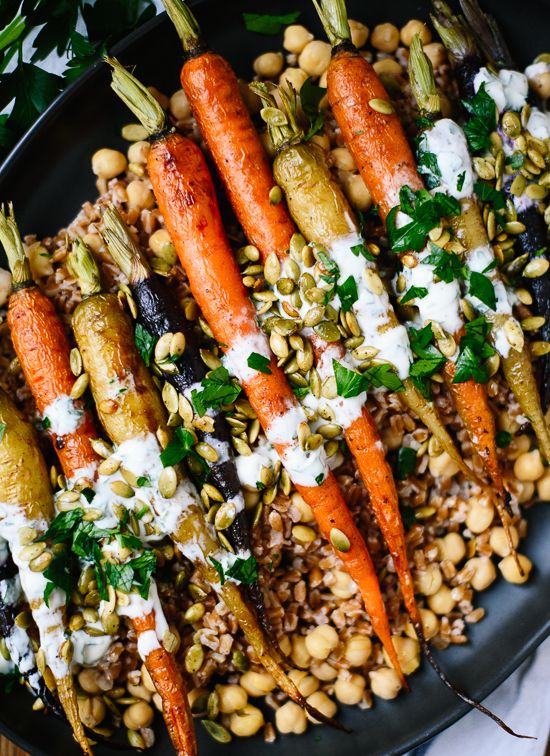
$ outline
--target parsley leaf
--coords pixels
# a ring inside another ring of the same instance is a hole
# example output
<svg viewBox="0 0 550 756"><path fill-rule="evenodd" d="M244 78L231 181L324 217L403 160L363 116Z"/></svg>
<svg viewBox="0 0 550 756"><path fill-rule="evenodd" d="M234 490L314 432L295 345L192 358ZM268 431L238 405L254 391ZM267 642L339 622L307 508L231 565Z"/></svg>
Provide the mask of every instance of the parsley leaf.
<svg viewBox="0 0 550 756"><path fill-rule="evenodd" d="M389 364L373 365L363 372L363 376L368 382L368 383L376 388L384 387L393 392L403 391L404 387L393 366Z"/></svg>
<svg viewBox="0 0 550 756"><path fill-rule="evenodd" d="M48 430L51 426L51 421L46 415L42 420L41 424L43 429L46 430Z"/></svg>
<svg viewBox="0 0 550 756"><path fill-rule="evenodd" d="M475 297L492 310L496 310L496 297L493 283L488 276L473 270L469 275L469 285L468 294Z"/></svg>
<svg viewBox="0 0 550 756"><path fill-rule="evenodd" d="M151 485L151 481L149 477L147 476L139 476L137 479L137 486L140 487L150 487Z"/></svg>
<svg viewBox="0 0 550 756"><path fill-rule="evenodd" d="M284 25L289 25L295 23L301 14L300 10L285 14L277 15L250 13L242 13L245 27L248 31L269 35L273 35L279 33Z"/></svg>
<svg viewBox="0 0 550 756"><path fill-rule="evenodd" d="M464 171L458 175L457 179L456 188L458 192L462 191L462 189L464 185L466 175L466 171Z"/></svg>
<svg viewBox="0 0 550 756"><path fill-rule="evenodd" d="M348 398L355 397L368 390L370 386L387 388L391 391L399 391L403 389L403 385L392 366L388 364L375 365L365 370L362 374L357 371L348 368L333 359L333 368L335 376L337 388L337 394L344 398Z"/></svg>
<svg viewBox="0 0 550 756"><path fill-rule="evenodd" d="M305 137L305 141L309 141L313 136L324 129L324 114L319 108L320 103L326 93L326 88L321 87L313 82L309 76L300 87L300 101L304 114L308 117L309 125L308 131Z"/></svg>
<svg viewBox="0 0 550 756"><path fill-rule="evenodd" d="M372 262L376 260L376 258L369 250L364 241L362 243L351 246L350 250L357 258L360 254L367 260ZM362 222L362 226L364 225Z"/></svg>
<svg viewBox="0 0 550 756"><path fill-rule="evenodd" d="M50 564L43 572L44 577L49 581L46 585L44 591L44 601L49 607L49 599L54 589L59 588L63 590L67 596L71 595L76 578L77 571L75 567L74 561L70 553L65 553L55 556Z"/></svg>
<svg viewBox="0 0 550 756"><path fill-rule="evenodd" d="M216 570L220 578L220 584L223 586L225 582L225 575L223 565L213 557L209 556L208 558Z"/></svg>
<svg viewBox="0 0 550 756"><path fill-rule="evenodd" d="M0 422L0 442L3 440L7 425L6 423Z"/></svg>
<svg viewBox="0 0 550 756"><path fill-rule="evenodd" d="M441 172L440 171L436 154L419 148L418 155L418 170L424 177L425 183L428 189L433 189L440 185Z"/></svg>
<svg viewBox="0 0 550 756"><path fill-rule="evenodd" d="M73 530L82 520L84 514L84 510L80 508L75 509L59 513L50 524L48 530L37 540L42 541L50 540L54 544L65 542L70 538Z"/></svg>
<svg viewBox="0 0 550 756"><path fill-rule="evenodd" d="M201 383L203 390L199 393L195 388L192 392L192 402L198 414L202 417L208 408L217 408L231 404L235 401L241 392L241 388L232 381L226 368L221 366L210 372L208 376L203 379Z"/></svg>
<svg viewBox="0 0 550 756"><path fill-rule="evenodd" d="M226 576L234 579L245 585L249 585L255 582L258 578L258 564L254 556L250 555L247 559L237 558L226 572Z"/></svg>
<svg viewBox="0 0 550 756"><path fill-rule="evenodd" d="M392 208L387 218L387 231L392 251L397 252L411 250L420 251L424 246L427 234L440 223L442 217L461 214L460 203L454 198L440 192L432 196L427 190L422 189L414 192L406 185L399 190L400 205ZM399 210L410 217L411 221L397 229L396 223Z"/></svg>
<svg viewBox="0 0 550 756"><path fill-rule="evenodd" d="M301 399L305 397L309 392L309 387L301 387L293 386L292 389L295 396L299 399Z"/></svg>
<svg viewBox="0 0 550 756"><path fill-rule="evenodd" d="M157 340L149 331L138 322L135 327L135 331L134 335L135 343L139 353L148 368L151 364L151 359Z"/></svg>
<svg viewBox="0 0 550 756"><path fill-rule="evenodd" d="M486 91L485 87L485 83L483 83L474 97L464 100L463 104L465 108L471 115L464 127L464 131L469 145L473 152L477 152L483 149L491 146L490 135L497 127L497 121L496 106L494 101Z"/></svg>
<svg viewBox="0 0 550 756"><path fill-rule="evenodd" d="M407 292L403 295L399 301L400 304L404 304L412 300L417 299L421 299L427 296L428 292L428 289L424 287L411 286Z"/></svg>
<svg viewBox="0 0 550 756"><path fill-rule="evenodd" d="M164 467L172 466L177 464L194 452L195 436L189 431L180 426L175 431L174 436L161 453L160 458Z"/></svg>
<svg viewBox="0 0 550 756"><path fill-rule="evenodd" d="M410 370L410 375L411 379L426 399L430 399L431 395L430 382L429 380L433 374L437 373L445 363L446 359L436 347L433 343L434 337L431 324L429 324L423 328L418 330L413 328L409 329L409 338L411 345L411 349L418 359L413 360Z"/></svg>
<svg viewBox="0 0 550 756"><path fill-rule="evenodd" d="M505 162L506 164L511 166L513 170L518 170L523 167L525 160L525 156L519 151L515 151L510 155L506 157Z"/></svg>
<svg viewBox="0 0 550 756"><path fill-rule="evenodd" d="M423 262L434 266L434 275L443 281L449 283L456 279L464 277L464 270L461 259L456 253L447 251L430 241L429 246L431 254L424 258Z"/></svg>
<svg viewBox="0 0 550 756"><path fill-rule="evenodd" d="M134 576L134 572L132 568L128 563L124 564L113 564L107 561L104 568L105 570L105 575L108 582L112 587L128 594L131 590Z"/></svg>
<svg viewBox="0 0 550 756"><path fill-rule="evenodd" d="M273 373L269 368L270 362L269 358L254 352L252 352L247 359L247 364L250 368L269 375Z"/></svg>
<svg viewBox="0 0 550 756"><path fill-rule="evenodd" d="M320 276L322 280L331 285L331 289L325 294L323 302L326 306L336 291L337 286L337 282L340 275L340 271L338 266L322 249L318 254L321 262L327 273Z"/></svg>
<svg viewBox="0 0 550 756"><path fill-rule="evenodd" d="M358 299L358 292L356 282L354 277L351 274L341 285L337 285L336 290L340 299L342 311L347 312L351 309L353 305Z"/></svg>
<svg viewBox="0 0 550 756"><path fill-rule="evenodd" d="M471 378L479 383L486 383L489 378L489 371L483 360L495 354L495 350L487 343L486 339L490 331L491 327L485 318L481 316L465 325L465 333L460 342L459 349L459 355L456 361L456 369L453 383L465 382Z"/></svg>
<svg viewBox="0 0 550 756"><path fill-rule="evenodd" d="M487 182L479 180L474 183L474 190L477 195L479 200L489 202L492 204L495 211L502 210L506 207L506 201L504 193L501 191L497 190Z"/></svg>
<svg viewBox="0 0 550 756"><path fill-rule="evenodd" d="M324 473L320 473L315 477L315 481L318 486L320 486L323 482L325 478L325 477Z"/></svg>
<svg viewBox="0 0 550 756"><path fill-rule="evenodd" d="M498 448L505 448L511 443L512 439L512 434L506 431L499 431L496 435L496 444Z"/></svg>
<svg viewBox="0 0 550 756"><path fill-rule="evenodd" d="M402 447L397 451L396 472L396 476L398 480L405 480L409 475L415 471L417 458L416 452L411 447Z"/></svg>

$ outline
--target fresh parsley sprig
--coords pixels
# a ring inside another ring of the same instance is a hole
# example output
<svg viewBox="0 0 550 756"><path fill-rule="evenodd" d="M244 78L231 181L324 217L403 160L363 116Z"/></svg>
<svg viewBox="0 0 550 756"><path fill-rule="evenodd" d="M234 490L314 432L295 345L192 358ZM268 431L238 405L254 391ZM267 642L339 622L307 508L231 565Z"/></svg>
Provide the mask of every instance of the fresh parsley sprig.
<svg viewBox="0 0 550 756"><path fill-rule="evenodd" d="M211 373L201 381L202 391L193 390L191 396L192 402L198 414L202 417L208 408L219 408L233 403L237 398L241 392L240 386L230 378L228 370L225 367L221 366L210 372Z"/></svg>
<svg viewBox="0 0 550 756"><path fill-rule="evenodd" d="M463 104L470 117L464 126L464 130L469 145L473 152L478 152L491 146L490 135L497 127L497 114L495 102L486 91L485 84L483 82L477 93L471 98L464 100Z"/></svg>
<svg viewBox="0 0 550 756"><path fill-rule="evenodd" d="M210 555L209 559L216 570L220 578L220 584L224 585L226 579L231 578L245 585L249 585L255 582L258 578L258 564L254 556L250 555L246 560L238 556L229 568L225 569L221 563Z"/></svg>
<svg viewBox="0 0 550 756"><path fill-rule="evenodd" d="M309 76L302 85L299 92L302 109L309 122L309 127L304 141L309 141L312 137L320 132L324 130L325 118L324 114L320 107L320 103L325 95L327 90L314 83Z"/></svg>
<svg viewBox="0 0 550 756"><path fill-rule="evenodd" d="M366 391L371 387L377 388L384 387L392 391L397 392L402 391L404 387L393 366L387 363L373 366L367 369L362 373L348 368L336 360L333 360L333 368L336 381L338 397L349 398L355 397Z"/></svg>
<svg viewBox="0 0 550 756"><path fill-rule="evenodd" d="M437 191L433 196L426 189L421 189L414 192L406 185L401 188L399 196L400 204L391 210L387 218L387 231L392 251L399 252L410 250L419 251L424 247L427 235L434 228L440 224L442 218L460 214L461 210L459 200ZM397 229L397 215L400 211L410 217L411 221Z"/></svg>
<svg viewBox="0 0 550 756"><path fill-rule="evenodd" d="M421 329L410 328L409 333L409 338L412 350L416 358L411 365L410 372L410 378L426 399L431 399L431 389L430 378L442 368L446 361L446 359L434 344L434 336L431 324L429 324Z"/></svg>
<svg viewBox="0 0 550 756"><path fill-rule="evenodd" d="M465 333L461 339L459 347L459 355L456 361L456 369L453 383L460 383L465 382L471 378L478 383L486 383L489 379L489 370L484 361L495 354L495 349L486 341L492 325L482 316L465 325Z"/></svg>

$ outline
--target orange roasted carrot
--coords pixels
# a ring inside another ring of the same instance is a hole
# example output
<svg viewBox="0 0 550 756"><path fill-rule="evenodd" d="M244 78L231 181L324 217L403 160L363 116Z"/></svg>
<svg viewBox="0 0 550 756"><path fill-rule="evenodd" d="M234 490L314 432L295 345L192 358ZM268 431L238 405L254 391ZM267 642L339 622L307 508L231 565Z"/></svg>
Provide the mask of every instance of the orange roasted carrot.
<svg viewBox="0 0 550 756"><path fill-rule="evenodd" d="M71 370L69 357L70 347L62 324L51 301L31 281L30 273L13 213L8 216L0 212L0 235L8 256L16 290L10 299L8 317L13 342L27 382L41 415L60 397L70 396L76 379ZM172 656L161 646L150 651L144 662L163 700L163 716L178 753L193 756L196 752L195 735L185 687ZM84 476L95 479L97 462L101 460L94 450L91 443L98 435L91 413L86 410L76 431L62 435L54 434L54 445L67 480ZM155 610L142 617L131 619L138 638L143 633L155 628ZM80 400L75 406L82 407Z"/></svg>
<svg viewBox="0 0 550 756"><path fill-rule="evenodd" d="M327 94L332 111L344 138L383 221L394 207L400 204L399 192L404 185L415 191L424 188L415 160L398 116L391 106L389 96L371 64L359 54L350 41L348 24L343 0L322 0L321 6L314 0L333 46L333 53L327 75ZM476 450L484 462L498 495L503 496L502 476L498 472L499 464L496 452L494 421L485 388L472 381L461 384L452 382L453 365L446 369L447 384L452 394L457 408ZM478 437L477 431L481 426L486 430L482 438ZM487 443L488 435L492 432L492 443Z"/></svg>
<svg viewBox="0 0 550 756"><path fill-rule="evenodd" d="M353 520L334 477L319 455L302 451L297 436L300 426L307 426L305 415L283 373L270 353L267 340L257 324L255 311L244 286L222 224L212 179L201 150L195 143L174 132L166 133L166 116L145 88L116 61L109 61L113 67L113 88L142 122L152 139L148 162L148 170L158 204L195 298L245 391L269 440L273 443L297 489L312 509L324 536L330 540L360 590L374 629L384 646L396 670L401 669L392 643L388 620L374 566L366 545ZM247 357L255 350L270 359L269 374L247 368ZM315 478L297 469L296 458L300 467L315 467Z"/></svg>
<svg viewBox="0 0 550 756"><path fill-rule="evenodd" d="M290 241L295 229L283 203L271 204L267 200L274 183L267 155L259 138L242 96L237 78L229 63L221 56L207 49L202 43L196 20L182 0L163 0L164 5L182 40L186 56L181 72L181 83L200 129L216 164L234 210L248 240L259 248L271 251L288 250ZM232 166L238 166L238 170L231 170Z"/></svg>

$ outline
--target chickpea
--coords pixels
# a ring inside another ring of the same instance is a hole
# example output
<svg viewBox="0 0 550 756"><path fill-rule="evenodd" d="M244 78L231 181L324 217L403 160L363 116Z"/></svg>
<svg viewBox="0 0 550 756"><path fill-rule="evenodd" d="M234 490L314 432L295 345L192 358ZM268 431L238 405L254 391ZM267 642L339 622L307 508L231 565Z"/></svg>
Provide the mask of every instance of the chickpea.
<svg viewBox="0 0 550 756"><path fill-rule="evenodd" d="M146 689L152 693L156 693L156 687L145 665L141 666L141 683Z"/></svg>
<svg viewBox="0 0 550 756"><path fill-rule="evenodd" d="M504 527L498 526L492 528L490 536L489 543L494 553L502 557L507 557L510 553L510 548ZM511 540L515 549L519 542L519 535L516 527L510 524L509 528Z"/></svg>
<svg viewBox="0 0 550 756"><path fill-rule="evenodd" d="M95 175L106 180L116 177L126 170L127 164L126 157L120 151L107 148L102 148L94 153L92 157L92 170Z"/></svg>
<svg viewBox="0 0 550 756"><path fill-rule="evenodd" d="M327 89L328 73L328 69L323 72L323 73L319 79L318 86ZM328 104L328 99L326 95L320 100L319 107L321 109L327 108Z"/></svg>
<svg viewBox="0 0 550 756"><path fill-rule="evenodd" d="M244 688L239 685L233 684L224 685L220 684L215 686L219 697L219 704L220 712L227 714L231 714L244 708L248 701L248 695Z"/></svg>
<svg viewBox="0 0 550 756"><path fill-rule="evenodd" d="M507 459L515 460L524 453L529 451L531 444L530 438L526 434L522 434L514 437L506 450Z"/></svg>
<svg viewBox="0 0 550 756"><path fill-rule="evenodd" d="M264 696L272 691L276 687L276 683L270 674L266 672L260 672L249 670L240 676L240 685L250 696L255 697Z"/></svg>
<svg viewBox="0 0 550 756"><path fill-rule="evenodd" d="M477 534L484 532L492 523L494 516L494 507L487 497L472 497L470 509L467 515L465 522L466 526L472 533Z"/></svg>
<svg viewBox="0 0 550 756"><path fill-rule="evenodd" d="M485 557L475 557L467 561L466 566L474 567L475 571L474 574L470 582L473 589L477 591L482 591L489 587L493 583L496 578L496 569L492 561L489 557L483 556Z"/></svg>
<svg viewBox="0 0 550 756"><path fill-rule="evenodd" d="M303 709L296 703L292 701L288 701L275 712L275 723L279 732L283 734L301 734L305 732L307 728L307 718Z"/></svg>
<svg viewBox="0 0 550 756"><path fill-rule="evenodd" d="M356 168L355 162L349 150L345 147L336 147L329 152L329 164L335 167L336 169L346 171L353 172Z"/></svg>
<svg viewBox="0 0 550 756"><path fill-rule="evenodd" d="M390 23L385 23L375 26L371 35L371 43L374 48L382 52L391 53L395 51L399 44L399 31L396 26Z"/></svg>
<svg viewBox="0 0 550 756"><path fill-rule="evenodd" d="M187 97L183 89L178 89L170 98L169 110L177 121L182 121L191 117L191 108Z"/></svg>
<svg viewBox="0 0 550 756"><path fill-rule="evenodd" d="M150 143L146 141L139 141L131 144L129 147L127 152L128 156L128 162L136 164L143 164L147 163L147 160L150 149Z"/></svg>
<svg viewBox="0 0 550 756"><path fill-rule="evenodd" d="M303 499L301 495L297 491L291 495L291 506L298 511L299 517L300 522L307 523L311 522L315 519L311 508Z"/></svg>
<svg viewBox="0 0 550 756"><path fill-rule="evenodd" d="M296 24L297 25L290 25L285 28L283 40L283 46L289 53L300 54L306 45L314 39L313 35L304 26Z"/></svg>
<svg viewBox="0 0 550 756"><path fill-rule="evenodd" d="M416 591L426 596L431 596L437 593L443 582L443 577L440 569L438 565L434 563L430 563L424 568L418 571L415 578L415 587Z"/></svg>
<svg viewBox="0 0 550 756"><path fill-rule="evenodd" d="M430 43L431 39L431 32L425 23L416 19L411 19L400 29L400 38L403 45L410 47L414 35L419 34L423 45Z"/></svg>
<svg viewBox="0 0 550 756"><path fill-rule="evenodd" d="M339 640L337 631L331 626L327 624L323 624L313 629L305 638L305 642L307 650L312 657L318 659L323 660L327 658L334 649L338 646Z"/></svg>
<svg viewBox="0 0 550 756"><path fill-rule="evenodd" d="M80 686L86 693L95 694L103 692L102 688L98 683L101 673L97 670L93 668L83 668L78 676L78 682Z"/></svg>
<svg viewBox="0 0 550 756"><path fill-rule="evenodd" d="M368 40L369 32L369 28L361 22L351 19L350 18L348 22L350 28L351 36L351 40L353 44L356 48L360 48L364 46Z"/></svg>
<svg viewBox="0 0 550 756"><path fill-rule="evenodd" d="M525 503L529 501L534 497L535 491L535 483L531 481L526 481L522 482L518 481L519 485L519 489L516 494L519 503Z"/></svg>
<svg viewBox="0 0 550 756"><path fill-rule="evenodd" d="M311 665L310 670L315 677L323 682L329 682L333 680L337 677L337 670L333 667L327 662L313 662Z"/></svg>
<svg viewBox="0 0 550 756"><path fill-rule="evenodd" d="M317 145L327 153L330 149L331 144L330 139L327 134L316 134L310 139L310 143L313 143Z"/></svg>
<svg viewBox="0 0 550 756"><path fill-rule="evenodd" d="M376 696L386 700L392 700L397 696L402 686L398 673L392 668L386 667L382 667L369 673L369 677L372 691Z"/></svg>
<svg viewBox="0 0 550 756"><path fill-rule="evenodd" d="M249 737L255 735L265 722L262 711L256 707L250 704L246 704L241 710L230 715L229 724L229 728L231 732L239 737Z"/></svg>
<svg viewBox="0 0 550 756"><path fill-rule="evenodd" d="M443 584L435 594L428 596L428 603L429 607L435 614L442 615L450 613L454 607L456 603L452 596L451 590L447 585Z"/></svg>
<svg viewBox="0 0 550 756"><path fill-rule="evenodd" d="M389 75L398 76L403 73L403 68L398 62L391 58L383 58L373 63L373 67L378 75Z"/></svg>
<svg viewBox="0 0 550 756"><path fill-rule="evenodd" d="M311 657L308 650L307 651L306 642L304 636L298 635L294 635L291 640L292 646L291 658L295 665L300 668L307 668L311 660Z"/></svg>
<svg viewBox="0 0 550 756"><path fill-rule="evenodd" d="M352 667L360 667L366 664L372 652L372 641L367 635L353 635L346 641L344 655L345 659L349 662Z"/></svg>
<svg viewBox="0 0 550 756"><path fill-rule="evenodd" d="M350 599L357 591L357 586L348 573L341 570L334 569L332 572L337 581L332 585L330 587L331 592L338 597L344 599Z"/></svg>
<svg viewBox="0 0 550 756"><path fill-rule="evenodd" d="M166 229L157 229L149 238L149 245L151 250L155 256L163 259L170 264L173 265L177 262L177 257L174 246L172 242L169 234Z"/></svg>
<svg viewBox="0 0 550 756"><path fill-rule="evenodd" d="M133 684L128 681L127 687L130 695L148 702L152 701L152 692L147 689L144 685Z"/></svg>
<svg viewBox="0 0 550 756"><path fill-rule="evenodd" d="M327 717L332 717L336 714L337 708L336 704L329 698L327 694L322 691L316 691L306 699L309 704ZM308 712L306 716L313 724L319 724L318 720L314 719Z"/></svg>
<svg viewBox="0 0 550 756"><path fill-rule="evenodd" d="M154 714L153 708L149 704L144 701L140 701L129 706L125 711L123 717L124 724L128 729L137 730L145 727L149 727L153 722Z"/></svg>
<svg viewBox="0 0 550 756"><path fill-rule="evenodd" d="M436 69L445 63L447 59L446 51L444 45L438 42L431 42L424 45L423 49L426 55L430 60L434 69Z"/></svg>
<svg viewBox="0 0 550 756"><path fill-rule="evenodd" d="M411 674L417 669L420 664L420 645L417 639L395 635L392 635L392 643L396 652L401 669L405 675ZM384 648L383 653L386 664L391 667L393 666Z"/></svg>
<svg viewBox="0 0 550 756"><path fill-rule="evenodd" d="M466 546L463 537L458 533L451 532L445 535L442 539L438 539L437 542L440 560L448 560L455 564L459 563L464 558L466 551Z"/></svg>
<svg viewBox="0 0 550 756"><path fill-rule="evenodd" d="M383 442L389 450L395 450L401 447L404 435L404 430L399 431L395 430L390 426L385 427L381 432Z"/></svg>
<svg viewBox="0 0 550 756"><path fill-rule="evenodd" d="M348 705L357 705L362 699L366 684L365 678L359 674L352 674L344 672L340 675L336 681L334 689L335 696L340 703Z"/></svg>
<svg viewBox="0 0 550 756"><path fill-rule="evenodd" d="M53 268L50 255L47 249L40 243L36 242L31 245L28 250L28 257L33 279L36 280L49 275L53 272Z"/></svg>
<svg viewBox="0 0 550 756"><path fill-rule="evenodd" d="M546 100L550 95L550 72L546 71L535 75L533 78L529 79L529 86L539 95L542 100Z"/></svg>
<svg viewBox="0 0 550 756"><path fill-rule="evenodd" d="M11 274L9 271L0 268L0 308L6 305L11 289L11 283L12 279Z"/></svg>
<svg viewBox="0 0 550 756"><path fill-rule="evenodd" d="M282 53L278 52L266 52L257 57L254 61L253 66L255 73L262 78L274 79L282 72L284 64L284 58Z"/></svg>
<svg viewBox="0 0 550 756"><path fill-rule="evenodd" d="M369 209L372 204L372 198L361 176L358 173L349 175L345 180L344 189L346 195L351 205L357 209L363 212Z"/></svg>
<svg viewBox="0 0 550 756"><path fill-rule="evenodd" d="M550 468L546 468L544 473L542 477L538 479L536 483L537 495L538 499L545 501L550 501Z"/></svg>
<svg viewBox="0 0 550 756"><path fill-rule="evenodd" d="M537 448L532 451L523 453L518 456L514 465L514 475L521 481L536 481L544 475L545 470L540 453Z"/></svg>
<svg viewBox="0 0 550 756"><path fill-rule="evenodd" d="M430 474L434 477L449 478L454 476L459 470L457 463L453 460L447 452L443 451L442 453L436 456L430 456L429 461L429 468Z"/></svg>
<svg viewBox="0 0 550 756"><path fill-rule="evenodd" d="M533 566L531 560L527 557L518 553L517 555L519 563L524 573L523 576L521 573L513 555L507 556L499 562L498 567L506 581L516 584L524 584L528 579Z"/></svg>
<svg viewBox="0 0 550 756"><path fill-rule="evenodd" d="M331 57L331 47L328 43L318 40L313 40L306 45L300 54L298 61L299 67L309 76L316 78L320 76L328 67Z"/></svg>
<svg viewBox="0 0 550 756"><path fill-rule="evenodd" d="M289 671L288 676L295 684L302 696L307 697L316 691L320 685L319 680L313 676L308 674L307 671L303 670L294 669Z"/></svg>
<svg viewBox="0 0 550 756"><path fill-rule="evenodd" d="M283 71L279 78L279 85L282 87L290 85L299 93L302 86L308 76L304 71L298 68L289 67Z"/></svg>
<svg viewBox="0 0 550 756"><path fill-rule="evenodd" d="M429 640L437 635L439 628L439 620L433 611L422 607L419 609L423 632L425 639ZM406 625L405 630L408 637L415 639L417 639L417 634L409 618Z"/></svg>
<svg viewBox="0 0 550 756"><path fill-rule="evenodd" d="M155 202L154 196L151 190L147 187L143 181L136 179L128 183L127 187L128 205L133 208L143 209L144 208L151 208Z"/></svg>
<svg viewBox="0 0 550 756"><path fill-rule="evenodd" d="M91 728L96 727L104 720L106 713L106 707L102 698L98 696L88 697L79 696L77 699L78 710L80 719L85 726Z"/></svg>
<svg viewBox="0 0 550 756"><path fill-rule="evenodd" d="M509 433L513 436L517 433L520 427L516 419L510 415L507 411L503 411L496 418L497 422L497 426L499 430L505 431Z"/></svg>

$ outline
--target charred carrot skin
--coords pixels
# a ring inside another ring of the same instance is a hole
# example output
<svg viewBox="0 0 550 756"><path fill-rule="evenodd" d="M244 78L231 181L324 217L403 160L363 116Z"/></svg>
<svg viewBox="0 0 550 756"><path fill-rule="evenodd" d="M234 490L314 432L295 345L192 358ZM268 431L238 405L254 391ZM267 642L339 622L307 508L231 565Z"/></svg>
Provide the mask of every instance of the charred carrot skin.
<svg viewBox="0 0 550 756"><path fill-rule="evenodd" d="M76 380L69 363L70 346L63 326L50 299L35 286L31 285L16 290L9 300L8 322L14 347L22 368L26 382L30 389L40 414L44 414L48 407L61 396L70 394ZM74 400L75 407L84 413L76 430L64 436L50 434L65 475L68 478L84 469L93 467L99 459L90 444L90 436L93 431L93 418L81 400Z"/></svg>
<svg viewBox="0 0 550 756"><path fill-rule="evenodd" d="M242 336L261 336L255 321L255 312L242 283L239 271L225 236L212 182L201 150L192 142L177 134L171 134L152 143L148 161L149 175L165 222L196 299L216 338L226 351ZM314 487L296 486L313 510L324 535L329 539L331 528L336 527L346 534L352 545L347 553L338 552L361 589L366 608L374 628L391 658L396 670L400 669L390 635L389 625L374 566L364 542L352 519L333 475L329 473L320 485ZM272 358L270 364L271 374L259 373L242 383L249 400L265 430L273 420L284 415L290 407L297 406L296 399L283 373ZM274 443L278 452L283 455L286 446Z"/></svg>

